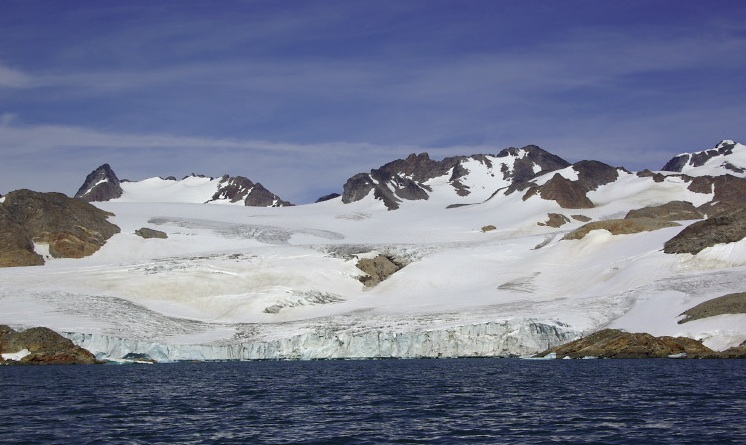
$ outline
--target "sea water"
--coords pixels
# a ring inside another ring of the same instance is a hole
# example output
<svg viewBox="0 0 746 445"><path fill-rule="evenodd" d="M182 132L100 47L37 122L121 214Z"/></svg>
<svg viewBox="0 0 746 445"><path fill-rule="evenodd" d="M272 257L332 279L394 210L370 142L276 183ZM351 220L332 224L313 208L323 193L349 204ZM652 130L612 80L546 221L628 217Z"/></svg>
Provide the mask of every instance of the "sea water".
<svg viewBox="0 0 746 445"><path fill-rule="evenodd" d="M181 363L155 365L0 367L0 443L67 444L257 444L490 443L532 444L557 443L656 444L746 444L746 360L565 360L535 361L512 359L452 359L448 360L312 361Z"/></svg>

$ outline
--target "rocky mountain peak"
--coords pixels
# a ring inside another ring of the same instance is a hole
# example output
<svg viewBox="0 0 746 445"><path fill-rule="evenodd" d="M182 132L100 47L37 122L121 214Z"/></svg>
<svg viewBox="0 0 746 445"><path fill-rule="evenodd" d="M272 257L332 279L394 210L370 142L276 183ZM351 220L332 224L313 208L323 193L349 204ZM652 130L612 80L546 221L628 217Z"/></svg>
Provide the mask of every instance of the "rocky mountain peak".
<svg viewBox="0 0 746 445"><path fill-rule="evenodd" d="M361 200L373 192L374 198L382 201L389 210L398 209L401 202L408 200L427 200L433 192L433 186L430 181L436 178L443 178L446 185L460 197L471 197L474 187L484 190L489 188L489 194L479 199L486 199L497 190L518 182L524 182L533 177L540 171L550 171L569 166L568 162L534 145L521 148L510 148L503 150L497 155L475 154L477 155L447 157L439 161L431 159L427 153L411 154L404 159L395 160L367 173L360 173L349 179L343 189L342 200L345 204Z"/></svg>
<svg viewBox="0 0 746 445"><path fill-rule="evenodd" d="M121 187L120 182L116 175L109 165L105 163L90 173L86 178L83 184L75 195L75 198L81 199L87 202L106 201L121 197L123 191Z"/></svg>
<svg viewBox="0 0 746 445"><path fill-rule="evenodd" d="M694 153L683 153L674 157L665 164L661 170L664 171L676 172L697 175L697 169L711 164L712 167L719 167L730 172L742 175L746 174L746 146L731 140L723 140L717 144L714 148ZM741 156L737 156L740 152Z"/></svg>

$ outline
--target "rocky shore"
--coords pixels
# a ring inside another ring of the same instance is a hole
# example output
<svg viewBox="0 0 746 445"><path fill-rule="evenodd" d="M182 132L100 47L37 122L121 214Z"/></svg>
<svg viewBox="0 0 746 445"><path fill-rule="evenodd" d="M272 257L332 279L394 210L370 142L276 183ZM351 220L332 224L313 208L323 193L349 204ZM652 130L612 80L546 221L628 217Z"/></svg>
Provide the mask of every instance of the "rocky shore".
<svg viewBox="0 0 746 445"><path fill-rule="evenodd" d="M746 341L737 347L721 351L715 351L705 346L699 341L685 337L674 337L666 336L656 337L646 333L630 333L614 329L605 329L580 339L545 351L535 356L546 358L551 357L560 358L614 358L618 359L647 358L746 358Z"/></svg>
<svg viewBox="0 0 746 445"><path fill-rule="evenodd" d="M100 363L90 351L75 345L72 341L45 327L37 327L21 331L17 331L5 325L0 325L0 365L40 365L63 364L95 364Z"/></svg>

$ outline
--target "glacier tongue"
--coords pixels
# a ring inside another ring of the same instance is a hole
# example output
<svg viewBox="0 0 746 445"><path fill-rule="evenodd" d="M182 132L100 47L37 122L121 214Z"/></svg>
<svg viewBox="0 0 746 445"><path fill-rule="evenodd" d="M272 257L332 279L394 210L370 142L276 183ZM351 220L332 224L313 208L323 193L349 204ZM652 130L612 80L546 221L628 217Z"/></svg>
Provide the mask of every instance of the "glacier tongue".
<svg viewBox="0 0 746 445"><path fill-rule="evenodd" d="M320 332L315 330L275 339L226 344L170 344L123 338L101 334L69 333L64 334L76 344L90 350L100 359L118 360L130 353L146 354L158 362L189 360L274 360L297 359L304 360L327 359L404 358L505 357L530 355L578 338L582 333L565 324L549 320L523 319L505 320L449 327L440 329L404 332L373 330L362 332Z"/></svg>

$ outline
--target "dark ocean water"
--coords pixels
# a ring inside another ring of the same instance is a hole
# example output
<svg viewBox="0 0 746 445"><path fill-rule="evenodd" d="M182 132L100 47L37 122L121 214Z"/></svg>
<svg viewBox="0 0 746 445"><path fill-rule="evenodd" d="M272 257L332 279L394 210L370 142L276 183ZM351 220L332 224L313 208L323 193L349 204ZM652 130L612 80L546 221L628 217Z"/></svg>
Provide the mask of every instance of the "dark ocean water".
<svg viewBox="0 0 746 445"><path fill-rule="evenodd" d="M690 360L577 360L531 361L512 359L461 359L457 360L414 360L209 363L109 366L0 367L0 443L59 444L261 444L477 443L746 444L746 361Z"/></svg>

